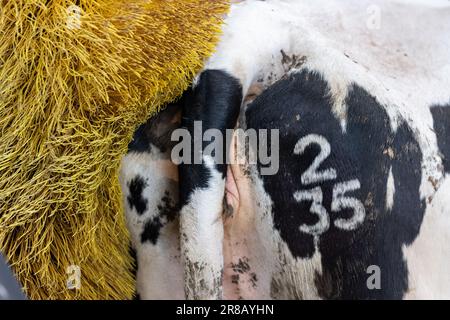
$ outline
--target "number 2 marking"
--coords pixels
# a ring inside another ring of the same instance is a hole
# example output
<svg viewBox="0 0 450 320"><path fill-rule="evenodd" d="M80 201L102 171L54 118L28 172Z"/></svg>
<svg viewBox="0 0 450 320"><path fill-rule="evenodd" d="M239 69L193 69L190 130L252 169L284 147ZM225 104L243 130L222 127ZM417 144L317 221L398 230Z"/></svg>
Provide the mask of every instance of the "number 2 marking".
<svg viewBox="0 0 450 320"><path fill-rule="evenodd" d="M317 182L321 182L329 180L333 180L337 178L337 174L334 168L325 169L327 170L318 171L318 169L322 163L331 153L331 148L329 143L326 138L320 135L314 134L309 134L298 141L294 148L294 154L299 155L303 154L308 146L315 144L319 146L321 150L308 169L302 174L301 179L302 184L307 185L312 184Z"/></svg>

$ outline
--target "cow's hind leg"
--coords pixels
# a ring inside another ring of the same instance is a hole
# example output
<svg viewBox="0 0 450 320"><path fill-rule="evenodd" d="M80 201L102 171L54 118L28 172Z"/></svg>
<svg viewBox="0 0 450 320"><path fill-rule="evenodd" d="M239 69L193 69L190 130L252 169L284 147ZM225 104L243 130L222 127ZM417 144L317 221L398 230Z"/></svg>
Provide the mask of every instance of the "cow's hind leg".
<svg viewBox="0 0 450 320"><path fill-rule="evenodd" d="M170 139L172 131L179 126L180 107L173 103L144 124L136 131L132 141L129 146L129 152L123 159L120 173L120 177L123 194L126 219L137 261L136 284L137 293L141 299L184 299L183 280L183 271L180 259L179 239L178 202L178 171L176 165L172 163L170 158L172 143Z"/></svg>
<svg viewBox="0 0 450 320"><path fill-rule="evenodd" d="M222 299L223 249L223 223L222 218L226 172L227 168L226 157L228 146L226 142L226 129L233 129L236 123L242 99L242 89L238 81L233 77L222 71L216 70L207 70L201 73L191 92L187 94L182 116L182 127L191 138L188 144L190 148L183 150L183 163L179 165L181 214L180 219L181 250L184 264L185 290L186 299Z"/></svg>

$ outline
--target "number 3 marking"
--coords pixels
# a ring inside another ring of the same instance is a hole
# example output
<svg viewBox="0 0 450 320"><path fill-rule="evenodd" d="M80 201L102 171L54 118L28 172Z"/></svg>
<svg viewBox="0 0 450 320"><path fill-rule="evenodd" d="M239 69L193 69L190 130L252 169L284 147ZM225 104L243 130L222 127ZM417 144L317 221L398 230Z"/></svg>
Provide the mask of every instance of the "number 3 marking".
<svg viewBox="0 0 450 320"><path fill-rule="evenodd" d="M329 180L333 180L337 178L337 174L335 168L330 168L319 172L318 169L324 160L329 156L331 152L331 148L329 143L326 138L320 135L314 134L309 134L298 141L294 148L294 154L299 155L303 154L308 146L315 144L319 146L321 150L318 156L314 160L308 169L302 174L301 179L302 184L307 185L312 184L317 182L321 182Z"/></svg>
<svg viewBox="0 0 450 320"><path fill-rule="evenodd" d="M304 224L300 226L300 230L305 233L317 236L325 232L329 229L330 219L326 209L322 206L323 196L322 190L319 186L310 190L306 190L298 191L294 193L294 197L298 202L307 201L312 201L310 212L315 214L319 217L319 221L314 225L311 226Z"/></svg>

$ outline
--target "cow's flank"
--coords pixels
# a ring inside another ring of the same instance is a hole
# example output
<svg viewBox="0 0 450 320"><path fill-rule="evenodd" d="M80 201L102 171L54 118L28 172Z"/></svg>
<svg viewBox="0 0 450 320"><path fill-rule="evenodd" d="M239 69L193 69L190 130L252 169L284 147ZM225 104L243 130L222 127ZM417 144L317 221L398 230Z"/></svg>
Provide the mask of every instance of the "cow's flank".
<svg viewBox="0 0 450 320"><path fill-rule="evenodd" d="M316 283L320 295L325 298L401 298L408 288L407 277L407 267L402 255L402 245L411 243L418 234L424 211L424 201L420 198L421 168L422 154L412 132L404 122L396 132L392 131L389 117L381 104L366 91L354 84L350 87L345 102L348 109L345 129L332 112L333 102L330 97L328 85L318 73L302 71L274 85L257 98L248 108L246 115L248 128L280 128L280 172L272 176L262 176L264 188L273 201L273 214L274 226L294 257L310 260L317 251L321 255L322 274L316 274ZM376 264L386 276L380 279L382 290L370 290L367 286L367 268ZM393 207L386 210L387 197L393 197Z"/></svg>

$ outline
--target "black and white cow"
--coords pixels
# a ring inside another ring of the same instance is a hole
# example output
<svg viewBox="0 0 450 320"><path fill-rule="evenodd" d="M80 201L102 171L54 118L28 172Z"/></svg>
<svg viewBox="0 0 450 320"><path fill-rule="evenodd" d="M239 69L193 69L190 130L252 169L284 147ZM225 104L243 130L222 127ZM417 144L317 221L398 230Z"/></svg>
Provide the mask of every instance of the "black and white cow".
<svg viewBox="0 0 450 320"><path fill-rule="evenodd" d="M450 4L446 1L418 1L318 0L314 1L288 0L247 1L233 4L215 55L210 58L190 89L180 101L170 106L139 129L122 164L121 177L127 220L138 260L137 291L143 299L391 299L450 298ZM277 132L259 142L267 142L266 153L278 156L276 165L258 157L254 163L244 156L248 149L234 133L230 143L221 143L214 154L228 155L229 165L204 152L219 141L215 138L190 141L191 150L179 155L199 159L201 164L173 163L179 127L195 137L211 128L225 137L231 129Z"/></svg>

